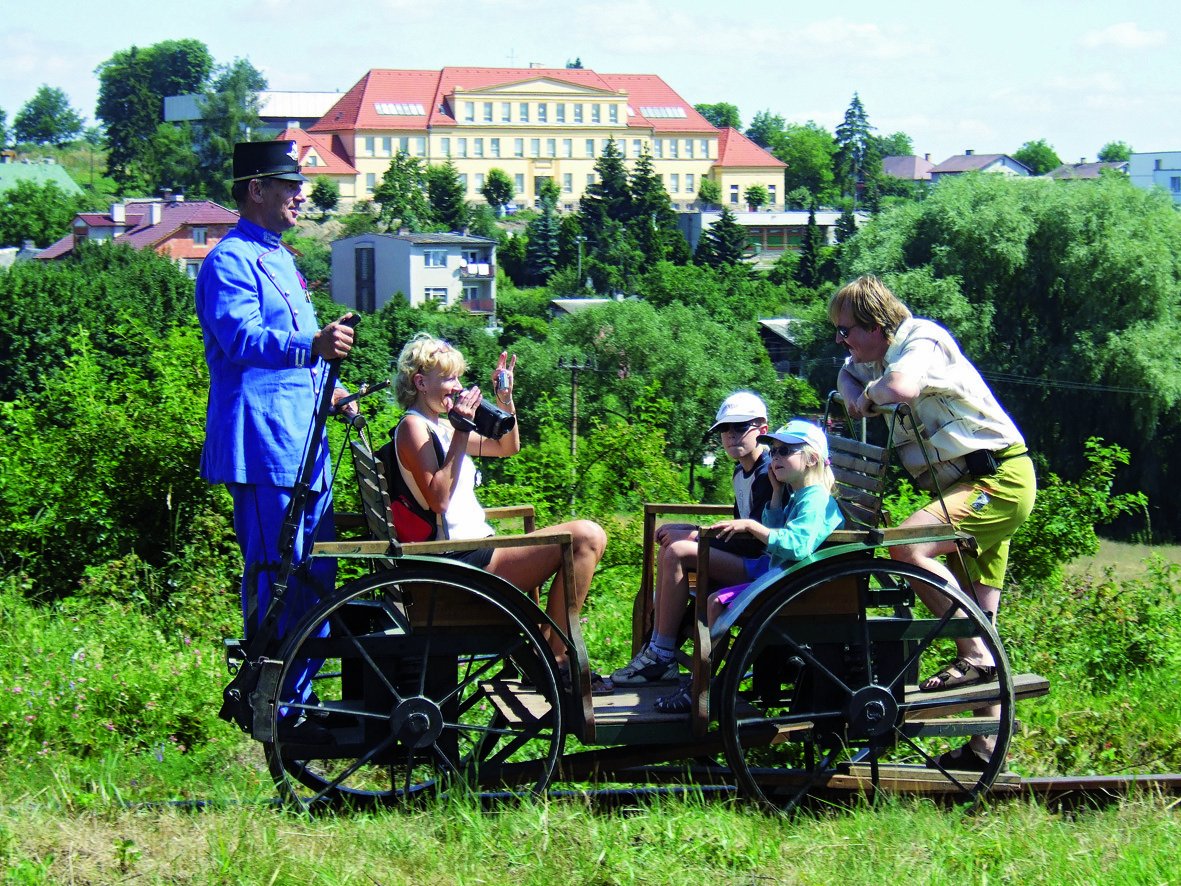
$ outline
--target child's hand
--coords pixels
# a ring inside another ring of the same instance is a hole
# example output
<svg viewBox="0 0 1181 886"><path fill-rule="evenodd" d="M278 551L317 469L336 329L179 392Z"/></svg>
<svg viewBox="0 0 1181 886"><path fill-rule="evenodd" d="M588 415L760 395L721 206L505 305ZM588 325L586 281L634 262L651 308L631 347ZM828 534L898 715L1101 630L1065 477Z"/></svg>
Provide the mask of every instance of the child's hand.
<svg viewBox="0 0 1181 886"><path fill-rule="evenodd" d="M767 528L755 520L749 519L739 519L735 520L724 520L714 524L714 528L718 530L720 539L727 540L736 535L745 534L765 542L768 536Z"/></svg>

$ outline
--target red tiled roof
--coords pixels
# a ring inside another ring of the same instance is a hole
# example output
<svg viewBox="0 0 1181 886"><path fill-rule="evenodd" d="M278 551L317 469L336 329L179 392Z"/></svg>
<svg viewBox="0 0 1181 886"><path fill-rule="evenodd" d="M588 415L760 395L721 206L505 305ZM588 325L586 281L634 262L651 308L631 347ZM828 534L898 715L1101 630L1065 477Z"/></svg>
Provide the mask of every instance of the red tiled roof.
<svg viewBox="0 0 1181 886"><path fill-rule="evenodd" d="M236 225L239 214L211 201L195 201L164 204L161 208L160 222L154 226L150 224L150 214L146 211L134 214L128 206L126 225L129 229L114 242L125 243L137 249L154 246L171 236L184 227L222 224ZM37 259L52 259L68 254L74 248L72 233L54 243L38 254ZM88 228L116 226L108 214L82 213L75 217L86 222Z"/></svg>
<svg viewBox="0 0 1181 886"><path fill-rule="evenodd" d="M285 130L277 136L277 140L294 140L298 147L301 170L309 178L320 174L357 176L357 170L348 160L343 143L338 135L330 134L318 135L299 128ZM305 166L307 155L313 149L323 165Z"/></svg>
<svg viewBox="0 0 1181 886"><path fill-rule="evenodd" d="M448 104L457 87L469 91L539 80L552 80L610 94L625 90L632 113L625 122L630 126L650 127L658 131L712 132L714 127L658 76L647 74L600 74L588 69L546 68L494 68L449 67L436 71L372 69L309 129L311 133L391 129L426 129L430 126L455 124L454 111ZM424 114L400 116L377 114L377 102L392 104L422 105ZM685 117L644 117L640 108L675 107L684 109Z"/></svg>
<svg viewBox="0 0 1181 886"><path fill-rule="evenodd" d="M780 160L735 129L730 127L720 129L718 141L718 160L715 166L728 167L743 167L786 168L787 164Z"/></svg>

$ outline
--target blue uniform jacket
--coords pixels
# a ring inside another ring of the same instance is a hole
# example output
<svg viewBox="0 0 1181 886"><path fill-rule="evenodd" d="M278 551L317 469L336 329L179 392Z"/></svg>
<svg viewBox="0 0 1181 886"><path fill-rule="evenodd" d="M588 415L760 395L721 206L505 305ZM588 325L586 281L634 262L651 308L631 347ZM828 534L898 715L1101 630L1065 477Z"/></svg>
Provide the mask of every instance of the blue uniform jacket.
<svg viewBox="0 0 1181 886"><path fill-rule="evenodd" d="M205 442L201 462L201 476L212 483L242 483L293 487L297 480L321 384L327 375L327 365L311 352L313 338L320 326L293 259L276 234L243 219L220 241L201 265L196 286L196 310L202 330L210 383ZM313 489L323 489L326 447L322 440Z"/></svg>

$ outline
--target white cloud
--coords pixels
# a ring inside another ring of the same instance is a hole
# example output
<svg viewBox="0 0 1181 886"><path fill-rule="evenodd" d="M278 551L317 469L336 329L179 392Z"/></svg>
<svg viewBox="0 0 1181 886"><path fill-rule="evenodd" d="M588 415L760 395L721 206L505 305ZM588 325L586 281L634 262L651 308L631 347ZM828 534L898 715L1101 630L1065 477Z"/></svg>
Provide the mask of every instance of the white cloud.
<svg viewBox="0 0 1181 886"><path fill-rule="evenodd" d="M1144 30L1134 22L1120 22L1101 29L1093 30L1083 35L1080 40L1081 45L1087 48L1113 47L1119 49L1141 49L1165 45L1167 38L1166 32L1158 30Z"/></svg>

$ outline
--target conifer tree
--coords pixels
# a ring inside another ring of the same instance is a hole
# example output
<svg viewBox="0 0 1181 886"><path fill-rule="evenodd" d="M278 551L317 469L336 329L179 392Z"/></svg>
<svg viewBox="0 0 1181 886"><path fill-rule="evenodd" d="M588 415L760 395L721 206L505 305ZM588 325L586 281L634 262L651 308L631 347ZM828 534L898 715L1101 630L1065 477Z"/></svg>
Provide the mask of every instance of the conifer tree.
<svg viewBox="0 0 1181 886"><path fill-rule="evenodd" d="M541 199L541 213L529 223L527 230L526 269L528 277L536 283L545 284L558 266L560 241L560 225L558 220L552 195L546 194Z"/></svg>
<svg viewBox="0 0 1181 886"><path fill-rule="evenodd" d="M724 206L718 219L710 228L703 233L694 256L694 261L698 264L719 268L728 265L736 265L740 263L747 248L747 239L745 231L737 222L734 215L729 208Z"/></svg>
<svg viewBox="0 0 1181 886"><path fill-rule="evenodd" d="M427 171L427 192L431 210L435 223L447 231L461 231L467 227L470 214L466 201L466 190L450 157L443 165L431 165Z"/></svg>
<svg viewBox="0 0 1181 886"><path fill-rule="evenodd" d="M855 92L842 123L837 126L835 133L837 148L835 159L835 174L843 196L851 196L854 201L854 209L861 193L868 182L877 177L880 171L880 158L877 154L871 135L873 129L858 94Z"/></svg>
<svg viewBox="0 0 1181 886"><path fill-rule="evenodd" d="M432 223L432 213L427 198L427 172L419 158L410 156L406 151L399 151L392 159L381 181L374 190L374 200L380 207L380 219L386 230L401 225L413 231L423 231Z"/></svg>

